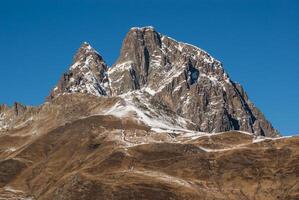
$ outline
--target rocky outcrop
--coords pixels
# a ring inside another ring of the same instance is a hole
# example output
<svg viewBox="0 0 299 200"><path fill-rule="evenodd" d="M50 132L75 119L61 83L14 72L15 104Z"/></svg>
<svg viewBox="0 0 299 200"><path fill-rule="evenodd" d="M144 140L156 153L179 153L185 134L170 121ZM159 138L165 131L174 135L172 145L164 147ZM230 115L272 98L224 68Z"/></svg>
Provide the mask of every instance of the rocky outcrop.
<svg viewBox="0 0 299 200"><path fill-rule="evenodd" d="M16 102L11 106L5 105L0 105L0 135L2 131L4 132L9 130L13 128L21 128L23 123L26 123L33 120L33 116L38 112L39 108L40 107L36 107L26 106L20 103Z"/></svg>

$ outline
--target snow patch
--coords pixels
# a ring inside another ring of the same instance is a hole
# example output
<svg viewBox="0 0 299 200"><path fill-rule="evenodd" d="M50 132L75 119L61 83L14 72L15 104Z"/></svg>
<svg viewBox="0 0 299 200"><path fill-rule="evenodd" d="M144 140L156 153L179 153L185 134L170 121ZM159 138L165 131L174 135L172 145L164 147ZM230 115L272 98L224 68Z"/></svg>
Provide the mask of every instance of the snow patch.
<svg viewBox="0 0 299 200"><path fill-rule="evenodd" d="M129 172L137 174L141 174L150 177L155 178L159 180L164 181L168 183L174 183L184 187L188 187L192 188L192 185L188 182L184 180L174 176L168 175L168 174L156 171L146 170L143 171L139 170L135 170L133 171L124 171L125 173Z"/></svg>
<svg viewBox="0 0 299 200"><path fill-rule="evenodd" d="M154 96L156 93L156 91L155 91L149 87L144 87L142 90L148 93L152 96Z"/></svg>
<svg viewBox="0 0 299 200"><path fill-rule="evenodd" d="M180 128L176 126L174 128L169 122L154 118L145 114L142 110L135 106L132 102L126 101L126 105L125 105L118 103L104 113L104 114L109 115L113 115L117 117L123 117L136 116L136 117L139 121L143 122L147 125L151 127L165 128L167 129Z"/></svg>
<svg viewBox="0 0 299 200"><path fill-rule="evenodd" d="M4 190L14 193L23 193L23 191L21 190L17 190L12 188L12 187L7 186L3 188L6 189Z"/></svg>
<svg viewBox="0 0 299 200"><path fill-rule="evenodd" d="M294 136L285 136L273 138L260 136L256 136L258 137L253 138L252 143L257 143L269 140L273 141L283 139L290 138Z"/></svg>
<svg viewBox="0 0 299 200"><path fill-rule="evenodd" d="M208 148L200 147L199 148L206 152L220 152L233 150L238 149L245 148L241 146L237 146L235 147L228 148L218 149L212 149Z"/></svg>
<svg viewBox="0 0 299 200"><path fill-rule="evenodd" d="M17 150L15 147L8 147L10 148L6 148L5 151L6 152L13 152Z"/></svg>
<svg viewBox="0 0 299 200"><path fill-rule="evenodd" d="M152 26L147 26L143 27L133 27L129 30L154 30L154 27Z"/></svg>
<svg viewBox="0 0 299 200"><path fill-rule="evenodd" d="M118 71L125 71L131 69L132 65L133 62L131 61L125 61L127 62L120 63L108 69L108 73L110 74L115 72Z"/></svg>

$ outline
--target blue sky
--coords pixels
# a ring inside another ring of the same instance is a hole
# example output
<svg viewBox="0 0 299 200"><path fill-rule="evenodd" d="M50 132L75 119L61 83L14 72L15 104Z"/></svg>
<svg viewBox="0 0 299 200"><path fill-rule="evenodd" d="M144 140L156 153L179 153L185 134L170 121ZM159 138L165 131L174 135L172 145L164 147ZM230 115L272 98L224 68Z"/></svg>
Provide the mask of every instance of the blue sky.
<svg viewBox="0 0 299 200"><path fill-rule="evenodd" d="M226 70L232 79L242 84L253 102L258 106L277 129L284 135L299 134L299 128L299 21L299 1L283 0L279 1L273 0L192 0L159 0L155 1L141 0L128 0L124 1L108 0L104 1L82 0L67 0L19 1L12 0L1 2L0 11L0 75L0 103L11 104L15 101L30 105L42 104L51 89L71 63L74 54L83 41L87 41L102 54L110 66L118 56L122 41L130 27L152 25L160 32L181 41L193 44L204 49L217 59L222 61Z"/></svg>

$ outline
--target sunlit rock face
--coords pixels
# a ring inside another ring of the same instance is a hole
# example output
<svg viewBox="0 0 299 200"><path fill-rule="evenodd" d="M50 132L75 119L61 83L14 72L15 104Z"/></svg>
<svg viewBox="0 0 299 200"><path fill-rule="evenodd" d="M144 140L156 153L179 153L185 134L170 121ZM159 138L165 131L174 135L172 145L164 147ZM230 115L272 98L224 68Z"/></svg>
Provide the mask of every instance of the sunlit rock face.
<svg viewBox="0 0 299 200"><path fill-rule="evenodd" d="M249 100L242 86L232 81L224 70L222 64L203 50L187 43L179 42L169 37L155 31L154 27L144 27L142 28L132 28L127 34L123 42L120 55L117 61L108 71L112 93L112 95L119 95L138 90L149 93L154 102L163 105L177 114L182 117L192 121L195 125L197 130L207 132L218 132L232 130L243 130L257 135L276 136L278 133L266 119L263 115Z"/></svg>

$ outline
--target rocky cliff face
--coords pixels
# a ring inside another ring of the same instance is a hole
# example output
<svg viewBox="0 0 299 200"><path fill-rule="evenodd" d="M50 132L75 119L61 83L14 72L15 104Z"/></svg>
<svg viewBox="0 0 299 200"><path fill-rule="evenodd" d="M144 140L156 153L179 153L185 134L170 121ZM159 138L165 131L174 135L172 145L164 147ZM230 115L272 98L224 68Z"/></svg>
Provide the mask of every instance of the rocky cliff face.
<svg viewBox="0 0 299 200"><path fill-rule="evenodd" d="M123 43L121 54L119 58L109 71L109 75L113 94L122 94L134 90L143 90L148 91L158 103L166 106L180 116L190 120L197 125L197 130L207 132L218 132L232 130L241 130L253 133L257 135L275 136L277 133L263 115L249 100L241 85L232 81L224 70L222 64L203 50L189 44L179 42L171 38L156 32L154 28L150 27L132 28L128 33Z"/></svg>
<svg viewBox="0 0 299 200"><path fill-rule="evenodd" d="M231 130L240 130L250 132L256 135L260 135L273 137L278 135L278 133L249 99L241 85L231 80L220 62L203 50L187 43L179 42L173 39L155 31L154 27L145 27L141 28L132 28L127 34L123 42L120 55L115 64L109 69L100 55L91 47L86 43L82 45L74 59L74 62L67 73L64 74L58 84L51 93L49 100L60 94L67 93L88 93L99 96L116 96L136 92L146 93L150 95L145 97L152 104L160 105L164 108L173 112L178 116L190 121L193 123L192 129L204 132L219 132Z"/></svg>

